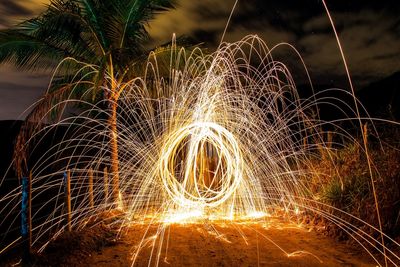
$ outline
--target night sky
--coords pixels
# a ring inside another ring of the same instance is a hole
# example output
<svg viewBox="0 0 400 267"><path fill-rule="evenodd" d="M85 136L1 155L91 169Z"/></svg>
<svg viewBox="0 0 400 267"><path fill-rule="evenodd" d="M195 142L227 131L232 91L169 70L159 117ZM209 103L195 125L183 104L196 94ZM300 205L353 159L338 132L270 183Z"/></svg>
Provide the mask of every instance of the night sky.
<svg viewBox="0 0 400 267"><path fill-rule="evenodd" d="M320 0L306 0L302 1L284 0L273 1L259 0L239 0L224 41L236 41L248 34L258 34L270 47L281 42L287 42L294 45L303 57L315 83L336 87L348 88L340 55L330 23ZM386 77L400 70L400 1L326 0L338 30L356 89L360 88L372 82ZM179 0L176 10L160 15L150 24L149 29L152 36L151 45L155 46L171 40L172 34L189 36L197 42L201 42L212 51L217 47L235 0ZM8 66L0 66L0 120L9 119L17 119L19 115L43 93L49 80L49 73L21 73ZM31 18L44 10L47 0L0 0L0 29L8 27L23 19ZM294 53L283 49L277 52L280 60L287 64L296 77L299 63ZM298 83L304 82L299 78Z"/></svg>

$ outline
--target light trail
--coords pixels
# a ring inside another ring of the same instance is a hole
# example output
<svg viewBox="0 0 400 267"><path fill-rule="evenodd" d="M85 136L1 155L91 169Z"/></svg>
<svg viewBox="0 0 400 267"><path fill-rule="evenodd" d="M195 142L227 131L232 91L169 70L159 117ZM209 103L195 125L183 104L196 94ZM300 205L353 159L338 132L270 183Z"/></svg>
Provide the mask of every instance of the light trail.
<svg viewBox="0 0 400 267"><path fill-rule="evenodd" d="M151 236L149 230L145 232L132 257L134 263L143 247L151 245L157 266L164 245L169 243L169 234L164 231L173 224L185 224L204 227L207 232L226 242L231 242L213 226L234 227L241 233L239 226L261 223L273 228L271 216L301 217L306 212L316 214L336 224L362 245L367 242L366 250L374 257L373 251L382 254L389 263L400 259L373 235L379 233L389 239L381 230L361 220L356 222L372 231L365 231L341 218L338 214L352 217L344 211L338 210L319 201L309 188L310 179L316 179L318 184L323 184L324 177L332 174L331 170L315 170L314 160L323 157L334 165L333 154L348 142L357 144L362 151L363 144L359 144L352 135L340 126L339 122L365 120L343 100L321 96L321 92L315 94L310 84L311 97L304 98L300 96L288 67L282 62L273 59L273 53L282 46L269 47L258 36L248 36L236 43L223 43L215 53L206 56L196 49L190 53L183 50L171 52L170 77L159 77L156 53L150 55L144 76L124 83L115 73L109 73L108 84L113 84L112 88L103 87L103 91L118 90L117 133L119 168L119 200L114 204L105 192L111 192L114 174L111 170L110 126L108 119L112 111L105 108L107 99L93 105L85 100L93 94L89 89L81 99L74 99L71 91L69 99L54 103L36 122L47 122L52 112L61 111L60 119L44 127L38 127L27 142L38 159L31 167L33 175L33 204L41 206L33 212L33 229L34 245L42 252L50 241L65 232L62 173L71 170L72 210L72 224L74 229L83 229L91 218L103 218L105 212L116 219L112 223L120 227L120 235L131 224L157 228L156 234ZM15 225L19 214L21 186L0 197L0 214L4 217L1 227L8 223ZM324 105L332 107L343 117L332 121L322 121L317 111ZM80 86L90 84L92 91L96 86L77 72L73 90L80 90ZM324 127L336 127L335 134L342 139L342 143L327 140ZM89 205L89 171L93 169L94 207ZM87 107L77 115L68 115L68 106L77 104ZM311 254L301 249L291 253L280 246L287 257ZM42 145L55 135L59 135L57 142L44 151ZM83 65L81 69L96 75L96 66ZM311 78L305 68L305 79ZM344 178L335 172L342 183ZM295 50L294 56L301 56ZM330 89L341 93L340 89Z"/></svg>

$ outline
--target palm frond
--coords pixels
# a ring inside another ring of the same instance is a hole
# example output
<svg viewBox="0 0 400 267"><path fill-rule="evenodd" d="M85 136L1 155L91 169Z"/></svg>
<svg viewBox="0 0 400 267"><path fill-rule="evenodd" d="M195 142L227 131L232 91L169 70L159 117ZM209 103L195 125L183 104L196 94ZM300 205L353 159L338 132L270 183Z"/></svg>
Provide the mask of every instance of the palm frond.
<svg viewBox="0 0 400 267"><path fill-rule="evenodd" d="M14 30L4 30L0 32L0 63L10 63L21 69L29 70L44 69L51 69L55 67L56 63L63 59L65 56L65 51L46 43L37 41L36 39Z"/></svg>
<svg viewBox="0 0 400 267"><path fill-rule="evenodd" d="M103 21L102 18L102 14L99 9L100 2L95 0L80 0L81 6L83 7L81 13L82 11L82 15L86 20L92 27L94 29L98 36L98 38L104 48L109 47L109 43L105 36L101 22Z"/></svg>

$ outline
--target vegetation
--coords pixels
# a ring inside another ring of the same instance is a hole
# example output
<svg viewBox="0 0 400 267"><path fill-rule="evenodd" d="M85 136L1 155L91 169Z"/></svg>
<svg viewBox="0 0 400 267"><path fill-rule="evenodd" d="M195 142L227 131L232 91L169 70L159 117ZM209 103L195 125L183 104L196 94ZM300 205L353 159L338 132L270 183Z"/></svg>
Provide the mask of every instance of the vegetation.
<svg viewBox="0 0 400 267"><path fill-rule="evenodd" d="M370 174L365 154L363 148L357 140L353 142L347 143L341 148L331 150L326 152L330 154L330 158L323 156L313 162L313 172L317 177L311 178L310 182L313 193L319 197L319 201L332 207L330 212L334 215L345 220L374 237L378 237L379 233L351 216L345 213L346 212L356 217L369 224L377 227L378 220L376 210ZM386 134L380 139L371 136L368 145L369 154L373 164L373 180L380 210L383 232L394 238L400 238L400 144L388 145L387 139L392 144L396 137L399 133L399 129L386 129L382 130ZM347 238L343 231L337 225L330 223L324 222L328 224L328 229L332 235L342 238Z"/></svg>
<svg viewBox="0 0 400 267"><path fill-rule="evenodd" d="M52 0L46 11L37 17L23 22L13 28L0 31L0 63L10 63L23 70L35 71L39 69L52 70L61 62L58 69L57 76L44 96L27 118L27 122L18 138L16 149L16 165L20 176L26 167L26 141L32 133L32 125L36 125L55 104L64 99L72 97L83 98L89 101L95 102L99 99L105 99L108 103L105 108L109 110L109 123L111 144L112 170L114 177L118 182L118 150L116 136L118 89L118 83L140 75L141 65L147 58L147 53L144 44L149 38L149 34L146 29L146 24L153 18L155 14L173 8L174 0L115 0L111 1L95 0ZM89 80L89 83L79 83L79 87L74 81L81 79Z"/></svg>

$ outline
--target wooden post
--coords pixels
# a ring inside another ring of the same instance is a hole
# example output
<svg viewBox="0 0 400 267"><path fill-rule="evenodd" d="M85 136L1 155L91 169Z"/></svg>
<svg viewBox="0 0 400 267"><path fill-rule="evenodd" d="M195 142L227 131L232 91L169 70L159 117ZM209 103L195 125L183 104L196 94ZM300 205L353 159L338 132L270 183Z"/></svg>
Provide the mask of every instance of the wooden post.
<svg viewBox="0 0 400 267"><path fill-rule="evenodd" d="M32 242L32 172L29 173L28 186L28 193L29 191L28 198L28 218L29 236L28 234L29 242L29 247L31 250Z"/></svg>
<svg viewBox="0 0 400 267"><path fill-rule="evenodd" d="M332 147L333 137L333 135L331 131L328 131L327 134L327 147L330 148Z"/></svg>
<svg viewBox="0 0 400 267"><path fill-rule="evenodd" d="M71 210L71 194L70 175L70 170L66 170L68 171L64 173L64 183L65 205L65 218L67 226L67 230L70 231L72 230L72 226L71 223L72 219Z"/></svg>
<svg viewBox="0 0 400 267"><path fill-rule="evenodd" d="M93 208L94 207L94 203L93 186L93 171L91 167L89 170L89 186L88 184L89 192L89 200L90 208Z"/></svg>
<svg viewBox="0 0 400 267"><path fill-rule="evenodd" d="M304 137L303 140L303 148L305 152L306 150L308 145L307 142L307 137Z"/></svg>
<svg viewBox="0 0 400 267"><path fill-rule="evenodd" d="M21 216L21 233L23 250L23 254L22 259L23 263L28 263L30 260L31 249L32 239L32 235L31 230L32 232L31 211L31 198L32 184L31 186L32 180L32 174L30 173L29 177L22 177L22 185Z"/></svg>
<svg viewBox="0 0 400 267"><path fill-rule="evenodd" d="M108 193L109 195L108 190L108 171L106 166L104 169L104 194L105 204L109 203L108 202Z"/></svg>
<svg viewBox="0 0 400 267"><path fill-rule="evenodd" d="M363 138L365 146L369 145L368 144L368 126L367 121L363 126Z"/></svg>

